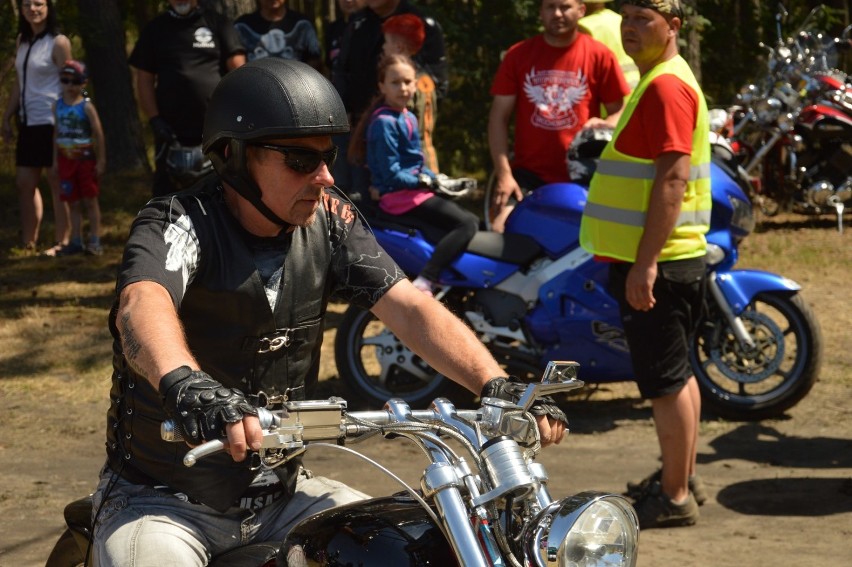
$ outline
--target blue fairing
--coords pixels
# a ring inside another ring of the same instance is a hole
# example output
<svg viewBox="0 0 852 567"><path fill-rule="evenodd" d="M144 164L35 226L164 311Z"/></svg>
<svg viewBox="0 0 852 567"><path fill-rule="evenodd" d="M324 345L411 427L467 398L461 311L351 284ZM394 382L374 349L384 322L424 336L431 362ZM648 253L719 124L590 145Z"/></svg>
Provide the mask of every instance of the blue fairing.
<svg viewBox="0 0 852 567"><path fill-rule="evenodd" d="M518 205L508 219L506 225L506 232L528 235L536 240L550 257L558 257L578 244L580 223L587 196L587 189L582 186L570 183L543 185L524 198Z"/></svg>

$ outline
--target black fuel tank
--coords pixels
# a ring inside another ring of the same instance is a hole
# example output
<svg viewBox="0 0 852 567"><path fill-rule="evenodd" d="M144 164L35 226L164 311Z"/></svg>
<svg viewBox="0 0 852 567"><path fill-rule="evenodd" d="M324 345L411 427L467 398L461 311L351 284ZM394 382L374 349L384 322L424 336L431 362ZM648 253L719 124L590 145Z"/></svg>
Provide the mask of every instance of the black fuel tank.
<svg viewBox="0 0 852 567"><path fill-rule="evenodd" d="M337 567L432 566L441 567L458 565L450 546L440 530L415 500L405 494L371 499L328 510L307 519L291 530L279 552L278 565L287 567L332 566Z"/></svg>

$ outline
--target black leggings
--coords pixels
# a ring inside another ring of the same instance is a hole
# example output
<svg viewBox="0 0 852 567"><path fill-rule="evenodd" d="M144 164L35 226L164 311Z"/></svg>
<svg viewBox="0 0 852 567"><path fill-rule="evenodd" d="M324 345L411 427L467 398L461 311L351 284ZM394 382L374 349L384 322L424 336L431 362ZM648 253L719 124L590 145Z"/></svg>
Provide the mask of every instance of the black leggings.
<svg viewBox="0 0 852 567"><path fill-rule="evenodd" d="M437 281L442 270L464 251L478 230L479 226L479 218L474 214L462 208L454 202L437 195L428 199L413 209L399 216L415 220L447 232L437 243L432 257L426 264L419 275L431 281Z"/></svg>

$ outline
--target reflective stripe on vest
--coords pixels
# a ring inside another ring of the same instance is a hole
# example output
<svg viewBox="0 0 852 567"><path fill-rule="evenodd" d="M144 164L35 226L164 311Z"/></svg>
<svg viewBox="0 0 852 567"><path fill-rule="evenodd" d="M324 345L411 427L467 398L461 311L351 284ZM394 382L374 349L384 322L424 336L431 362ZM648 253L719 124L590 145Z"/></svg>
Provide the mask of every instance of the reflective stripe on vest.
<svg viewBox="0 0 852 567"><path fill-rule="evenodd" d="M615 149L617 141L648 85L657 77L664 74L674 74L695 91L698 97L699 107L692 138L693 150L690 156L690 170L681 210L673 230L659 255L660 262L701 256L705 253L706 243L704 235L709 228L711 209L710 184L710 150L706 103L697 82L687 64L679 55L672 59L658 65L644 77L628 102L616 128L612 140L604 149L591 184L581 226L580 240L583 247L595 254L633 262L644 230L648 203L656 176L656 167L653 160L636 158L622 153Z"/></svg>

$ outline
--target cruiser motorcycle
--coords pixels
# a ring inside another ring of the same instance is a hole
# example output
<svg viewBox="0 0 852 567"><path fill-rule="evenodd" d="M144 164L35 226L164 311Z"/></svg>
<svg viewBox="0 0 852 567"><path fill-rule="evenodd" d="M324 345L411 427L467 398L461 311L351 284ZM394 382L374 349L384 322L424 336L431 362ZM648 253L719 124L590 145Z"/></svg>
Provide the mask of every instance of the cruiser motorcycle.
<svg viewBox="0 0 852 567"><path fill-rule="evenodd" d="M728 120L720 120L719 133L729 138L742 166L751 179L751 198L765 215L772 216L784 210L802 214L817 215L832 211L836 214L838 231L842 232L844 208L852 201L852 88L845 73L835 68L838 52L850 49L850 25L836 38L828 37L813 28L824 7L819 5L811 11L801 26L786 39L782 33L782 24L788 15L781 5L776 18L778 39L775 46L760 45L768 49L768 74L759 82L745 86L738 96L738 104L727 110Z"/></svg>
<svg viewBox="0 0 852 567"><path fill-rule="evenodd" d="M513 566L554 567L635 566L638 549L638 523L634 510L623 497L599 492L584 492L557 500L548 492L548 473L535 459L541 447L536 420L527 410L537 398L580 388L575 362L550 362L540 382L528 384L515 403L486 397L478 410L458 410L448 399L435 399L428 410L414 410L402 400L390 399L382 410L349 412L345 401L339 398L317 401L283 401L277 409L260 408L259 415L264 432L258 468L273 468L308 450L339 450L356 454L403 487L401 492L322 511L294 527L283 542L252 544L235 549L212 560L210 566L287 567L354 565L381 567L389 565L457 565L467 567ZM407 485L389 469L346 446L378 436L406 439L418 445L429 462L422 474L419 490ZM91 529L91 497L70 504L66 509L67 529L48 560L48 567L83 565ZM190 467L203 457L224 449L221 441L210 441L187 452L183 465ZM165 441L182 440L173 422L165 422L160 430Z"/></svg>
<svg viewBox="0 0 852 567"><path fill-rule="evenodd" d="M570 358L582 364L584 381L592 384L631 380L631 363L616 300L607 292L608 268L579 245L579 229L592 167L611 131L586 130L569 152L578 152L569 162L586 166L586 172L571 172L582 183L551 184L538 188L518 204L509 217L503 234L480 230L467 248L440 276L438 298L472 328L509 374L525 379L537 376L549 360ZM812 388L819 374L822 344L817 320L798 292L800 285L780 275L756 270L735 270L739 243L754 227L752 208L746 193L748 181L723 139L716 140L720 147L712 164L712 213L707 258L709 293L707 311L691 342L691 360L706 409L733 420L757 420L777 416L798 403ZM336 331L335 360L350 399L376 407L389 397L398 397L417 407L435 396L453 396L455 386L408 349L368 311L350 306ZM431 255L436 236L426 227L405 224L401 218L374 211L368 217L377 240L408 274L417 275Z"/></svg>

